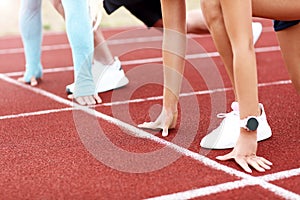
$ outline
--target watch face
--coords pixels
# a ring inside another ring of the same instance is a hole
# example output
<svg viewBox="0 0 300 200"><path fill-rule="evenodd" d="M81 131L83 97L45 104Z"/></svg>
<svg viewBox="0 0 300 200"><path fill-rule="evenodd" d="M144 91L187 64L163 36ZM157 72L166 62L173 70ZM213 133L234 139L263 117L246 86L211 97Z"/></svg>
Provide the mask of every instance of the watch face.
<svg viewBox="0 0 300 200"><path fill-rule="evenodd" d="M257 130L259 122L258 124L258 122L256 118L249 118L247 122L246 128L247 127L250 131L254 131Z"/></svg>

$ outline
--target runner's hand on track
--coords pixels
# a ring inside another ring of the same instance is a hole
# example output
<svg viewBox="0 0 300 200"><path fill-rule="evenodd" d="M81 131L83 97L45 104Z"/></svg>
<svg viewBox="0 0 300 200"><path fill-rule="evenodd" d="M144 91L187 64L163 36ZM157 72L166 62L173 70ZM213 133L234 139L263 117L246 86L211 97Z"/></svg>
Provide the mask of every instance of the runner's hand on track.
<svg viewBox="0 0 300 200"><path fill-rule="evenodd" d="M99 98L98 94L94 94L96 95L86 96L84 96L75 98L75 101L79 104L84 106L85 105L94 105L98 103L102 103L102 101L100 97ZM68 95L69 100L70 99L72 99L75 97L72 95Z"/></svg>
<svg viewBox="0 0 300 200"><path fill-rule="evenodd" d="M37 86L38 84L38 82L36 78L34 77L33 76L30 80L30 82L29 82L31 86ZM18 81L24 83L26 83L25 79L23 78L25 77L22 77L18 78Z"/></svg>
<svg viewBox="0 0 300 200"><path fill-rule="evenodd" d="M225 155L216 157L216 159L224 161L225 160L227 160L234 159L237 164L244 169L247 173L252 173L250 166L260 172L265 172L265 170L268 170L272 168L270 167L272 163L266 159L262 157L256 156L257 147L256 134L254 133L250 133L245 130L243 130L240 135L238 139L237 143L233 150L229 153Z"/></svg>
<svg viewBox="0 0 300 200"><path fill-rule="evenodd" d="M177 112L167 112L164 108L161 113L157 119L153 122L144 122L143 124L139 124L138 127L141 128L156 130L162 130L162 136L164 137L168 136L168 130L170 129L174 129L176 125L178 114Z"/></svg>

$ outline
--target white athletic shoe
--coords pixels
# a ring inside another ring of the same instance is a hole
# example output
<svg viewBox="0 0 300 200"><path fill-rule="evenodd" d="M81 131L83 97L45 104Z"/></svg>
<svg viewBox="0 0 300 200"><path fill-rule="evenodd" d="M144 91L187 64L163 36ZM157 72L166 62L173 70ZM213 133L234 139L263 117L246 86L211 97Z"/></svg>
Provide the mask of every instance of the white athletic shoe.
<svg viewBox="0 0 300 200"><path fill-rule="evenodd" d="M253 39L253 41L254 45L255 44L259 38L262 32L262 28L263 28L261 23L259 22L252 22Z"/></svg>
<svg viewBox="0 0 300 200"><path fill-rule="evenodd" d="M222 113L218 114L218 118L224 118L220 125L218 127L208 134L201 140L200 145L201 147L209 149L226 149L234 147L238 139L240 133L239 120L240 120L238 104L237 102L233 102L231 106L232 110L230 113ZM257 141L261 141L271 137L272 134L271 129L267 121L266 116L263 105L259 103L261 110L262 114L259 118L259 125L257 131Z"/></svg>
<svg viewBox="0 0 300 200"><path fill-rule="evenodd" d="M121 66L121 63L117 57L115 57L115 60L113 64L109 65L104 65L100 62L94 61L92 68L93 79L95 83L97 92L99 93L104 92L122 87L128 84L130 82L129 81L125 75L123 70ZM75 83L66 86L66 92L69 94L73 94L74 90Z"/></svg>

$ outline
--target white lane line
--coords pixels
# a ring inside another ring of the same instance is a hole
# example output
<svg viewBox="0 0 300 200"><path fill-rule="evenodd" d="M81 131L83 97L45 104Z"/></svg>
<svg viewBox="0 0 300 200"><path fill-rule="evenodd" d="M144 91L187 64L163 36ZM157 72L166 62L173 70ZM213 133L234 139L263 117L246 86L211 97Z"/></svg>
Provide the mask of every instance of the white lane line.
<svg viewBox="0 0 300 200"><path fill-rule="evenodd" d="M162 96L156 96L152 97L144 98L130 100L118 101L106 103L104 103L96 105L96 107L109 106L121 105L133 103L137 103L149 101L161 100L164 97ZM233 88L229 87L231 88L220 88L209 90L205 90L192 92L186 93L180 93L179 97L184 97L196 95L202 95L215 93L219 92L223 92L233 90ZM273 86L280 85L284 85L291 84L291 80L284 80L280 81L276 81L267 83L259 83L258 85L259 89L261 87Z"/></svg>
<svg viewBox="0 0 300 200"><path fill-rule="evenodd" d="M162 41L162 36L152 36L148 37L142 36L144 37L129 38L119 39L115 39L107 40L107 44L110 45L120 45L124 44L141 43L151 42ZM42 51L52 51L56 50L69 49L70 47L69 43L64 43L66 44L62 44L46 45L42 46ZM0 49L0 55L7 54L15 54L24 53L24 49L22 48L10 48L6 49ZM192 34L187 36L187 37L192 39L195 38L208 38L212 37L208 34L202 35L198 35ZM265 28L264 27L263 32L270 32L274 31L271 29ZM134 30L130 30L128 31L132 31Z"/></svg>
<svg viewBox="0 0 300 200"><path fill-rule="evenodd" d="M133 60L121 61L123 69L125 66L136 65L152 63L162 62L162 58L160 57L153 57L155 58L139 59ZM186 59L189 60L197 59L202 58L209 58L218 57L220 53L216 52L206 52L208 53L203 53L186 55ZM62 72L67 71L71 71L73 70L73 66L67 66L69 67L64 67L52 68L44 69L43 72L44 74L51 73ZM280 50L279 46L270 46L268 47L264 47L256 48L256 52L258 53L262 53L278 51ZM22 76L24 73L24 71L18 71L20 72L15 72L3 73L7 76L11 76L9 77L16 76Z"/></svg>
<svg viewBox="0 0 300 200"><path fill-rule="evenodd" d="M48 92L38 88L35 88L22 84L15 80L0 74L0 79L1 79L15 85L20 86L23 88L44 96L49 98L60 103L65 104L69 106L73 106L77 109L79 109L89 114L105 120L110 123L116 125L125 129L136 135L137 137L149 139L158 143L165 145L179 153L186 156L198 161L206 166L210 167L216 170L222 171L228 174L245 179L251 181L251 184L257 184L270 191L284 198L292 198L296 197L296 198L300 197L300 196L284 189L266 182L258 178L252 176L243 172L237 170L221 164L202 155L198 153L194 152L162 139L136 127L119 120L84 106L81 106L73 102L67 100Z"/></svg>
<svg viewBox="0 0 300 200"><path fill-rule="evenodd" d="M69 49L70 47L70 45L68 44L57 44L53 45L46 45L42 46L42 51L49 51L65 49ZM0 49L0 55L9 54L17 54L24 53L24 48L11 48L9 49Z"/></svg>
<svg viewBox="0 0 300 200"><path fill-rule="evenodd" d="M140 37L132 38L120 39L116 39L106 40L108 45L117 45L130 44L135 43L133 44L140 43L154 42L158 42L162 41L162 36L152 36L148 37ZM46 45L42 46L42 51L51 51L56 50L69 49L70 47L69 43L64 43L66 44L60 44ZM0 49L0 55L5 54L15 54L22 53L24 52L24 48L10 48L6 49ZM211 36L209 35L194 35L190 36L187 36L192 39L195 38L208 38Z"/></svg>
<svg viewBox="0 0 300 200"><path fill-rule="evenodd" d="M188 199L210 195L216 194L217 193L224 192L236 189L240 189L249 186L258 185L266 189L275 193L276 195L281 196L287 199L299 199L300 197L298 194L292 192L270 183L267 182L271 181L280 180L300 175L300 168L288 170L258 177L254 179L244 179L236 181L224 183L216 185L189 190L170 194L160 196L156 197L148 198L148 200L165 200L184 199ZM258 183L257 179L262 179Z"/></svg>
<svg viewBox="0 0 300 200"><path fill-rule="evenodd" d="M127 39L123 39L107 40L107 44L110 45L118 45L136 43L140 43L151 42L162 41L162 36L152 36L150 37L140 37ZM65 43L67 44L62 44L46 45L42 46L42 51L53 51L57 50L70 49L70 47L69 43ZM24 52L24 48L12 48L8 49L0 49L0 55L5 54L17 54L22 53Z"/></svg>
<svg viewBox="0 0 300 200"><path fill-rule="evenodd" d="M108 106L112 106L128 104L133 103L139 103L149 101L154 101L163 99L163 96L152 96L154 97L143 98L128 100L111 102L107 103L104 103L96 105L96 107ZM223 92L228 91L233 89L231 88L219 88L215 89L209 90L198 91L186 93L180 93L179 96L181 97L185 97L197 95L202 95L215 93L219 92ZM272 85L271 83L270 85Z"/></svg>
<svg viewBox="0 0 300 200"><path fill-rule="evenodd" d="M53 73L62 72L73 71L73 66L66 66L68 67L63 67L53 68L43 69L43 74ZM24 71L20 71L18 72L13 72L5 73L3 74L10 77L21 76L24 74Z"/></svg>
<svg viewBox="0 0 300 200"><path fill-rule="evenodd" d="M152 36L150 37L139 37L135 38L123 39L107 40L107 44L110 45L118 45L136 43L142 43L149 42L162 41L162 36ZM46 45L42 46L42 51L53 51L57 50L70 49L70 46L67 42L66 44L62 44ZM0 49L0 55L7 54L15 54L24 53L24 48L10 48L8 49Z"/></svg>
<svg viewBox="0 0 300 200"><path fill-rule="evenodd" d="M294 168L296 169L287 170L271 174L265 175L258 178L260 178L264 180L269 182L272 181L278 180L285 179L295 176L300 176L300 168Z"/></svg>
<svg viewBox="0 0 300 200"><path fill-rule="evenodd" d="M135 103L139 103L149 101L154 101L163 99L163 96L152 96L154 97L143 98L128 100L118 101L106 103L99 104L92 107L109 107L113 106L130 104ZM0 120L3 119L9 119L23 117L38 115L47 114L55 112L59 112L71 110L74 110L74 108L65 108L61 109L55 109L40 111L35 112L23 113L12 115L0 116ZM180 97L184 97L196 95L202 95L228 91L232 90L232 88L217 88L219 89L208 90L198 91L187 93L182 93L181 92ZM262 83L258 84L258 87L264 87L278 85L284 85L291 84L291 80L284 80L282 81L278 81L266 83Z"/></svg>
<svg viewBox="0 0 300 200"><path fill-rule="evenodd" d="M254 185L252 182L246 179L242 179L237 181L229 182L211 186L205 187L200 188L171 194L146 199L149 200L177 200L190 199L214 194L227 191L245 187L245 186Z"/></svg>
<svg viewBox="0 0 300 200"><path fill-rule="evenodd" d="M22 88L35 92L37 94L50 98L50 99L60 103L63 104L70 106L73 106L73 102L69 101L51 93L44 90L21 83L14 79L10 78L3 74L0 74L0 79L4 80L5 81L14 85L16 85Z"/></svg>
<svg viewBox="0 0 300 200"><path fill-rule="evenodd" d="M53 113L57 113L61 112L74 110L74 108L70 107L66 108L56 109L46 110L45 110L33 112L22 113L18 114L8 115L0 116L0 120L9 119L21 118L25 117L36 116L49 114Z"/></svg>
<svg viewBox="0 0 300 200"><path fill-rule="evenodd" d="M133 65L144 64L149 63L162 62L162 58L160 57L155 57L157 58L138 59L136 60L122 61L122 65L126 66ZM211 58L215 57L219 57L219 53L217 52L205 52L207 53L203 53L186 55L186 59L189 60L202 58L206 58L210 57ZM266 47L260 47L255 49L256 52L258 53L262 53L278 51L280 50L280 47L278 46L270 46Z"/></svg>
<svg viewBox="0 0 300 200"><path fill-rule="evenodd" d="M277 195L278 196L285 198L285 199L298 200L300 199L300 195L288 190L273 184L266 182L262 180L261 179L261 183L259 185L265 189L270 191Z"/></svg>
<svg viewBox="0 0 300 200"><path fill-rule="evenodd" d="M131 38L125 39L121 39L107 40L107 44L110 45L114 45L131 44L142 43L151 42L155 42L162 41L162 34L161 36L157 36L143 37Z"/></svg>
<svg viewBox="0 0 300 200"><path fill-rule="evenodd" d="M188 150L155 136L143 130L112 117L99 112L95 110L85 106L81 106L78 104L62 98L44 90L26 85L4 75L0 74L0 79L12 84L16 85L33 92L38 94L49 98L55 101L66 105L71 106L84 111L92 115L100 118L125 129L133 133L138 137L145 138L155 141L161 144L166 145L180 152L184 155L194 158L199 161L208 166L210 166L215 169L223 171L229 174L244 178L251 178L251 176L247 174L220 164L215 161L209 159L199 154Z"/></svg>

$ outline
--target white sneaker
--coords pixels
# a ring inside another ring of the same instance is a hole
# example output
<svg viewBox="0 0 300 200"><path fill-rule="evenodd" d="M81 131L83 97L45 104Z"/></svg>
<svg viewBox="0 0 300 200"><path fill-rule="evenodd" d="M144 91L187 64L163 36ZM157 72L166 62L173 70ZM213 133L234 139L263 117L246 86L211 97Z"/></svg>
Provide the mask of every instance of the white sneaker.
<svg viewBox="0 0 300 200"><path fill-rule="evenodd" d="M262 28L263 28L261 23L259 22L252 22L253 39L253 44L255 44L259 38L262 32Z"/></svg>
<svg viewBox="0 0 300 200"><path fill-rule="evenodd" d="M115 60L113 64L109 65L104 65L100 62L94 61L92 68L93 79L95 83L97 92L99 93L104 92L122 87L128 84L129 82L121 66L121 63L117 57L115 57ZM66 86L66 92L71 95L74 91L75 82L71 84Z"/></svg>
<svg viewBox="0 0 300 200"><path fill-rule="evenodd" d="M232 110L230 113L222 113L218 114L218 118L224 118L220 125L210 133L208 134L201 140L200 145L201 147L211 149L226 149L234 147L238 139L240 133L239 120L240 120L238 104L237 102L233 102L231 106ZM266 116L263 105L259 103L261 110L262 114L259 118L259 125L257 131L257 141L261 141L271 137L272 134L271 129L267 121Z"/></svg>

